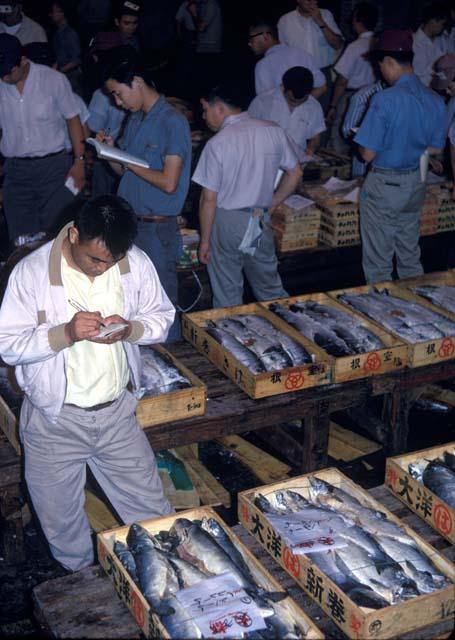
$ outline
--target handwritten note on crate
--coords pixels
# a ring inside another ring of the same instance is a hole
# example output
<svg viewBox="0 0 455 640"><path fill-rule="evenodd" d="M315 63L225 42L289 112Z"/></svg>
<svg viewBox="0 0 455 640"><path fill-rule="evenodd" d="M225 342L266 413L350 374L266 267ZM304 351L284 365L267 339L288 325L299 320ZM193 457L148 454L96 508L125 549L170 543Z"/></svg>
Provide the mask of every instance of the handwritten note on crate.
<svg viewBox="0 0 455 640"><path fill-rule="evenodd" d="M317 509L308 508L294 513L279 515L267 513L267 518L277 532L281 534L287 545L296 555L325 550L344 547L348 544L344 539L337 537L337 533L346 529L346 521L337 515Z"/></svg>

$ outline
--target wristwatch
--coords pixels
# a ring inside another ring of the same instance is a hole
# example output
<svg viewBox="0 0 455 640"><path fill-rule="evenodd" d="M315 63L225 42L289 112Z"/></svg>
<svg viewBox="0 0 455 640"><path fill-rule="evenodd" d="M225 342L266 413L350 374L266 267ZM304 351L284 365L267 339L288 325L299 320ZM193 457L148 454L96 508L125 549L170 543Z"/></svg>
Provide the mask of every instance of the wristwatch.
<svg viewBox="0 0 455 640"><path fill-rule="evenodd" d="M81 155L75 157L75 160L80 160L84 161L86 160L86 156L85 154L81 154Z"/></svg>

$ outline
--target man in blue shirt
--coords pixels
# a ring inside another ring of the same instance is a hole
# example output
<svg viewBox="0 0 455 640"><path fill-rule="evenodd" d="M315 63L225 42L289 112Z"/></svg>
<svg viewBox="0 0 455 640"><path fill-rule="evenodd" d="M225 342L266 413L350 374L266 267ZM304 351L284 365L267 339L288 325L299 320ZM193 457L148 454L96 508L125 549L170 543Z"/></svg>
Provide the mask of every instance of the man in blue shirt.
<svg viewBox="0 0 455 640"><path fill-rule="evenodd" d="M118 194L128 201L136 213L138 222L138 234L135 242L152 260L164 289L175 307L177 300L178 287L176 267L182 251L182 242L176 218L181 212L189 187L191 155L191 138L189 124L185 117L167 103L163 95L159 94L148 71L141 69L133 57L127 57L113 65L106 73L105 89L111 95L118 107L131 112L120 145L126 151L147 161L149 168L129 164L122 168L118 163L112 163L112 167L121 175ZM179 320L175 319L168 336L168 341L174 341L180 338ZM96 137L109 144L114 144L113 138L102 133Z"/></svg>
<svg viewBox="0 0 455 640"><path fill-rule="evenodd" d="M406 31L388 30L383 33L376 49L372 54L378 61L381 73L389 87L373 96L370 106L354 139L359 146L359 153L364 160L371 165L360 196L360 212L363 270L368 284L392 279L394 254L396 258L398 276L402 278L417 276L424 273L420 262L419 223L425 192L425 177L420 168L428 154L438 154L445 145L446 108L443 99L424 86L413 72L412 34Z"/></svg>

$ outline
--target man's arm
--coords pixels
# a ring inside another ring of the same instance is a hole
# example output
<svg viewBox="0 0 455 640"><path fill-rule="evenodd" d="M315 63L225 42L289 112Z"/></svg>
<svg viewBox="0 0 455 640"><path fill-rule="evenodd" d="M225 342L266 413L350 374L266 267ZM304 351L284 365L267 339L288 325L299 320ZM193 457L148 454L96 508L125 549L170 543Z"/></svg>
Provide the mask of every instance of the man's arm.
<svg viewBox="0 0 455 640"><path fill-rule="evenodd" d="M313 19L320 28L326 40L331 47L339 51L343 43L343 38L338 34L334 31L329 26L322 16L320 9L317 6L310 10L310 13Z"/></svg>
<svg viewBox="0 0 455 640"><path fill-rule="evenodd" d="M335 118L337 106L341 98L345 92L348 84L348 79L342 75L338 74L334 89L332 100L327 113L327 122L333 122Z"/></svg>
<svg viewBox="0 0 455 640"><path fill-rule="evenodd" d="M136 165L126 165L126 169L138 176L167 194L171 194L175 192L178 186L183 166L183 161L181 157L176 155L170 155L165 157L164 165L162 170L158 170L140 167Z"/></svg>
<svg viewBox="0 0 455 640"><path fill-rule="evenodd" d="M316 134L316 135L309 139L308 141L306 150L306 154L311 155L312 155L316 152L320 145L320 134Z"/></svg>
<svg viewBox="0 0 455 640"><path fill-rule="evenodd" d="M314 88L311 92L311 95L316 99L317 99L327 92L327 84L324 84L319 87Z"/></svg>
<svg viewBox="0 0 455 640"><path fill-rule="evenodd" d="M199 206L200 232L199 259L202 264L207 264L210 259L210 241L211 233L215 217L217 202L217 192L216 192L204 187L201 194Z"/></svg>
<svg viewBox="0 0 455 640"><path fill-rule="evenodd" d="M285 171L277 191L274 193L271 207L269 208L269 212L273 213L274 209L288 197L295 192L302 174L300 163L297 163L294 168Z"/></svg>
<svg viewBox="0 0 455 640"><path fill-rule="evenodd" d="M85 153L84 136L83 128L78 114L73 117L66 120L71 141L74 158L73 164L67 176L73 178L76 188L80 190L83 188L85 181L85 160L80 158Z"/></svg>
<svg viewBox="0 0 455 640"><path fill-rule="evenodd" d="M373 161L376 156L376 152L359 145L358 148L359 153L363 160L367 163L369 163Z"/></svg>

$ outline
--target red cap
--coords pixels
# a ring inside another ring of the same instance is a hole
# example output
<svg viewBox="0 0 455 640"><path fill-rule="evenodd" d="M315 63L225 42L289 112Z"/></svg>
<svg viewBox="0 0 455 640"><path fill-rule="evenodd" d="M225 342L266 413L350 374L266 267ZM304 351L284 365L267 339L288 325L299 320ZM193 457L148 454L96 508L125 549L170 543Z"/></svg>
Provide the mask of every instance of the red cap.
<svg viewBox="0 0 455 640"><path fill-rule="evenodd" d="M392 52L412 52L413 48L413 36L411 30L385 30L380 36L374 51L381 52L387 51Z"/></svg>

